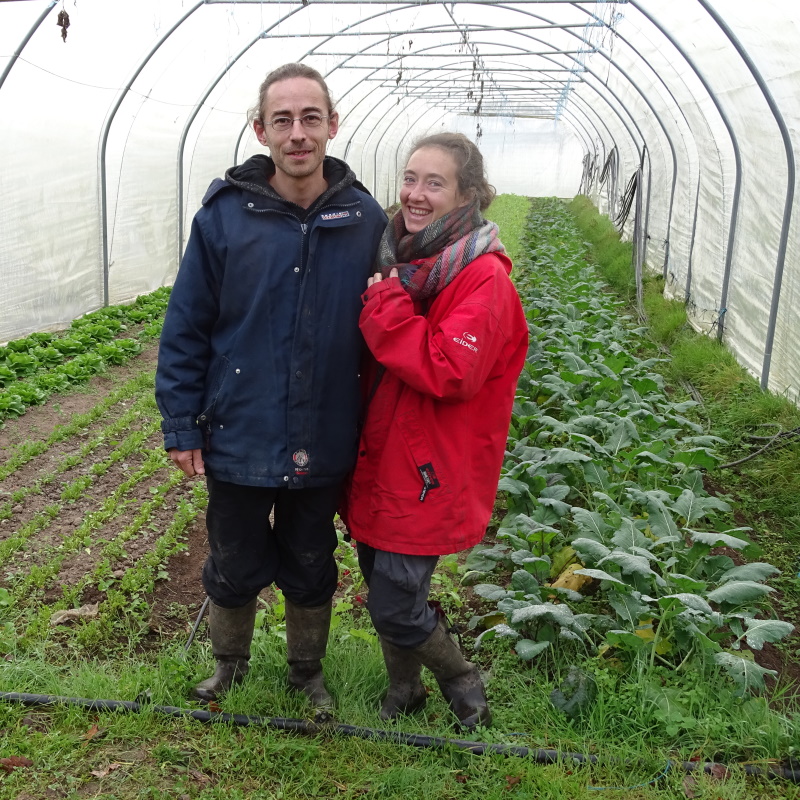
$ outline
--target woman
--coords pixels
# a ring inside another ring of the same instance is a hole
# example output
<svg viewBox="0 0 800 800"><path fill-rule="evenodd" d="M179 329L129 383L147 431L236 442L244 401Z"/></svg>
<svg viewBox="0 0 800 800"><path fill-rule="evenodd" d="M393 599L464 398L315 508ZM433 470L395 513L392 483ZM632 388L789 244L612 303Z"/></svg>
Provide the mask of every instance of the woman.
<svg viewBox="0 0 800 800"><path fill-rule="evenodd" d="M376 274L369 279L359 324L373 359L365 371L366 410L357 462L342 515L357 545L359 561L369 588L368 608L381 642L390 684L380 715L385 720L423 707L427 693L420 679L421 665L429 667L463 728L490 724L491 718L478 668L466 661L428 598L431 577L439 556L472 547L482 539L491 514L506 442L516 383L526 355L528 330L520 300L509 278L511 264L497 235L497 227L481 216L496 194L485 178L482 156L475 145L462 134L444 133L424 138L415 145L404 171L400 196L401 210L388 225L379 249Z"/></svg>

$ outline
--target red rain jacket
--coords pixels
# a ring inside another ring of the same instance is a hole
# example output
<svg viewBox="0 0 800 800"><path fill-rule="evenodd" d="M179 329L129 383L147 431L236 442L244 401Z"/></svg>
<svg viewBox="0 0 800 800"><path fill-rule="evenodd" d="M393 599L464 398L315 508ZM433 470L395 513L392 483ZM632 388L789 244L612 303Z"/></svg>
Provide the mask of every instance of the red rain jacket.
<svg viewBox="0 0 800 800"><path fill-rule="evenodd" d="M381 550L416 555L443 555L474 546L482 539L491 516L504 455L516 385L527 351L528 329L521 303L509 276L512 262L504 255L493 253L478 257L429 303L427 313L406 294L397 277L383 280L366 290L359 325L372 355L364 377L364 390L369 398L355 471L348 483L342 516L353 538ZM386 367L376 389L378 363Z"/></svg>

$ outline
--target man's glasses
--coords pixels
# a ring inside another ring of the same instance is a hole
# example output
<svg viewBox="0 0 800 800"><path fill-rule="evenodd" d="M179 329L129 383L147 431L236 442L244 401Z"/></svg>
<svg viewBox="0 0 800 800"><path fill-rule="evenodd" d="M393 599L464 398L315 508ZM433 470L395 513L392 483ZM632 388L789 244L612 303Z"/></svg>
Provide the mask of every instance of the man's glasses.
<svg viewBox="0 0 800 800"><path fill-rule="evenodd" d="M320 126L323 120L328 119L328 116L324 116L316 113L309 113L297 118L293 118L280 116L264 123L266 125L271 125L275 131L282 132L290 129L295 121L299 120L304 128L315 128Z"/></svg>

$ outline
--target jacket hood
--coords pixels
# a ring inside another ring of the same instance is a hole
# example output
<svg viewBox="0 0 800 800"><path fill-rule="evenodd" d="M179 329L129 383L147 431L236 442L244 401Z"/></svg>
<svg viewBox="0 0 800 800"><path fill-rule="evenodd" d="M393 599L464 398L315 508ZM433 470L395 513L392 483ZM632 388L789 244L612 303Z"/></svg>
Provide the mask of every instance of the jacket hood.
<svg viewBox="0 0 800 800"><path fill-rule="evenodd" d="M225 175L225 181L238 188L274 199L290 206L296 206L278 194L268 181L275 172L274 160L263 154L258 154L251 157L243 163L229 169ZM368 191L356 178L355 174L344 161L327 155L323 161L323 175L328 184L328 189L321 194L307 211L312 211L344 188L351 186L369 195Z"/></svg>

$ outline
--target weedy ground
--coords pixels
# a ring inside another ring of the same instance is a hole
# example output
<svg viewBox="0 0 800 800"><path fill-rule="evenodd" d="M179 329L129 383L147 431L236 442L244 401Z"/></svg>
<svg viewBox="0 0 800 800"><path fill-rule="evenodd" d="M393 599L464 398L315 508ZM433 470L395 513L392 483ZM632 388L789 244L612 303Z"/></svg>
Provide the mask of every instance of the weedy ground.
<svg viewBox="0 0 800 800"><path fill-rule="evenodd" d="M794 798L800 795L793 784L745 775L742 765L707 776L688 776L670 760L775 761L796 755L798 742L788 684L741 696L721 672L715 684L699 673L677 674L665 664L603 662L584 648L550 646L534 660L521 660L509 639L497 638L471 654L484 672L496 723L470 737L477 741L557 750L566 755L557 764L541 765L528 758L471 755L452 746L424 749L321 732L316 737L291 734L256 725L245 727L166 718L145 709L142 713L92 712L69 706L34 708L0 702L0 800L57 798L156 799L346 798L580 800L601 795L608 798ZM197 574L204 552L202 513L205 501L202 483L182 480L161 453L152 389L155 346L144 341L144 352L90 380L86 388L57 393L0 429L0 654L0 691L130 700L188 707L188 689L211 670L212 660L204 622L190 646L186 641L203 597ZM352 548L343 540L338 551L341 573L326 671L341 723L447 737L460 736L433 682L426 712L393 724L380 723L376 712L386 684L380 652L368 618ZM263 594L250 676L220 704L223 712L304 719L310 713L303 701L286 693L285 638L280 594ZM434 583L435 596L464 630L464 645L470 652L479 629L469 625L494 607L462 583L465 559L443 558ZM505 196L489 211L521 272L524 268L529 200ZM570 719L550 701L575 663L592 677L596 694L584 713ZM757 502L772 514L790 506L771 497L770 488L784 485L762 474ZM790 570L771 582L783 590L777 609L783 613L792 601ZM508 509L508 496L502 495L488 542L492 547ZM672 348L681 342L684 328L671 322L659 340ZM52 614L82 607L82 617L53 627ZM691 379L709 403L721 396L696 377L699 355ZM720 490L733 501L756 493L730 484ZM33 371L24 381L48 371L17 357L14 368ZM581 765L569 757L572 752L595 755L597 765ZM777 543L769 559L780 567L790 561L789 544L782 561ZM724 425L737 425L743 439L749 423L736 421L733 405ZM565 229L562 235L580 243L587 234Z"/></svg>

